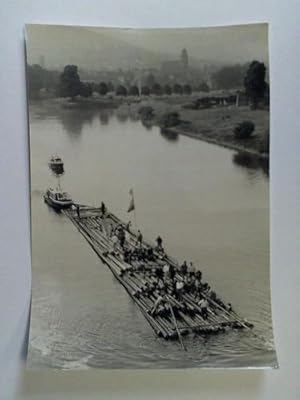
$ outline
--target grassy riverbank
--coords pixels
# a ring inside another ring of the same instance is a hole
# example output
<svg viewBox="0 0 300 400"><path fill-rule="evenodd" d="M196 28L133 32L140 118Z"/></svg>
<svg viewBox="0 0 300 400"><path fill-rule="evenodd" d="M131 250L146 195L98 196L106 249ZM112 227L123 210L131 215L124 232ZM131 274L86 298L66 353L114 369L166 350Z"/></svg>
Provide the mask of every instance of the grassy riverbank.
<svg viewBox="0 0 300 400"><path fill-rule="evenodd" d="M236 107L235 105L229 106L220 106L204 109L195 110L182 108L183 102L179 103L162 100L149 100L143 101L138 104L122 105L120 110L130 108L130 111L136 110L136 113L142 107L153 107L153 117L147 120L147 124L160 125L161 118L165 113L178 112L180 120L179 124L173 127L168 127L167 130L176 134L181 134L240 151L244 151L264 157L268 157L269 110L252 110L247 106ZM236 125L246 120L251 121L255 124L255 130L252 136L247 139L236 139L233 132Z"/></svg>
<svg viewBox="0 0 300 400"><path fill-rule="evenodd" d="M193 137L237 150L242 150L268 157L268 150L267 137L269 130L269 111L265 110L250 110L249 107L233 107L222 107L203 110L184 110L180 113L182 120L191 122L188 124L179 124L178 129L181 134L185 134ZM236 139L233 132L235 126L243 121L252 121L255 125L254 135L247 139Z"/></svg>

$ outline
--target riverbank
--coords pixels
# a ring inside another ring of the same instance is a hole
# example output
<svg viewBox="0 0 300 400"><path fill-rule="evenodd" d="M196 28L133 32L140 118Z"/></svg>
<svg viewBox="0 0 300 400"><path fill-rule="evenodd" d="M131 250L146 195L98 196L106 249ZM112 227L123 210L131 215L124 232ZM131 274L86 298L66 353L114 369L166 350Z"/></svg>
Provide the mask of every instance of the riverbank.
<svg viewBox="0 0 300 400"><path fill-rule="evenodd" d="M190 121L190 124L181 124L176 128L182 134L239 151L247 152L265 158L269 157L269 110L250 110L248 106L238 107L232 106L230 107L221 107L203 110L183 110L180 117L185 121ZM234 135L234 127L243 121L252 121L255 125L255 129L253 135L247 139L236 139Z"/></svg>
<svg viewBox="0 0 300 400"><path fill-rule="evenodd" d="M229 142L222 141L217 139L211 138L200 133L196 133L183 130L176 127L172 127L174 128L164 128L165 132L175 135L182 135L201 140L210 143L218 145L222 147L227 148L241 152L248 153L252 155L257 156L261 158L268 159L270 154L266 153L261 153L245 146L239 145Z"/></svg>
<svg viewBox="0 0 300 400"><path fill-rule="evenodd" d="M150 107L153 111L147 115L143 122L149 125L154 125L159 126L167 132L174 135L183 135L235 150L249 153L265 159L269 158L269 110L264 109L252 110L247 106L236 107L235 105L225 106L217 106L205 109L188 109L184 108L182 103L173 104L169 102L160 100L150 100L141 102L137 105L130 105L130 111L135 107L137 112L143 107ZM236 139L234 135L234 127L243 121L252 121L255 125L255 129L253 135L247 139ZM179 118L178 122L175 126L163 127L161 123L162 116L168 113L177 113ZM119 110L124 110L124 105L122 105Z"/></svg>
<svg viewBox="0 0 300 400"><path fill-rule="evenodd" d="M60 99L42 100L55 109L71 110L89 110L92 112L108 109L115 109L118 116L126 118L128 115L133 119L140 119L145 126L158 126L174 135L183 135L235 150L249 153L268 160L269 154L269 110L265 109L251 110L249 106L219 105L208 108L196 109L186 108L185 106L195 100L195 96L153 96L140 98L132 97L121 98L110 97L87 99L82 99L74 101L69 101L65 99ZM247 139L236 139L234 135L234 130L235 126L244 121L252 121L255 125L255 130L251 137ZM170 113L177 113L179 119L174 126L164 126L162 123L163 116ZM140 112L144 107L150 111L145 114Z"/></svg>

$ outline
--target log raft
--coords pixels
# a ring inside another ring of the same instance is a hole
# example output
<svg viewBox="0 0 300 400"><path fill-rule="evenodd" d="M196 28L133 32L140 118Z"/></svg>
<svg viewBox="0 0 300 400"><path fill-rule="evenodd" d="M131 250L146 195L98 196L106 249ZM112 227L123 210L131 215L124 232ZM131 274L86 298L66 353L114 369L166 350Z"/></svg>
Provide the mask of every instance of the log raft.
<svg viewBox="0 0 300 400"><path fill-rule="evenodd" d="M201 280L198 288L185 284L183 292L179 293L176 289L176 282L186 282L190 273L183 274L177 261L165 253L161 254L155 245L145 240L139 241L135 230L126 226L117 216L106 210L104 214L100 208L81 205L75 205L75 207L63 210L64 214L71 220L98 256L109 268L115 277L126 290L141 311L156 335L165 339L174 339L179 341L183 350L185 347L181 337L192 332L203 335L220 333L230 329L251 329L253 325L240 317L230 306L225 304L211 289L209 285ZM115 232L119 229L126 231L125 245L121 246L120 241L116 241ZM158 275L157 271L162 269L167 264L174 272L173 277L166 275ZM129 261L125 256L124 247L132 256ZM205 310L201 305L201 299L207 300ZM151 248L151 257L147 257L147 252ZM191 281L196 278L191 275Z"/></svg>

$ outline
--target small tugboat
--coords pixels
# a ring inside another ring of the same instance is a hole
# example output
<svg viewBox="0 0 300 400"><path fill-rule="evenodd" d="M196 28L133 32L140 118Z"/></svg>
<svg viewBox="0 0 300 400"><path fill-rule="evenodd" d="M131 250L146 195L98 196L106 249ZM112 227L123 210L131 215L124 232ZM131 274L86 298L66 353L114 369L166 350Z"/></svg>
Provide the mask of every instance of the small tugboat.
<svg viewBox="0 0 300 400"><path fill-rule="evenodd" d="M61 189L59 185L56 189L50 188L48 189L44 195L44 200L52 207L59 210L70 207L73 203L73 202L69 194Z"/></svg>
<svg viewBox="0 0 300 400"><path fill-rule="evenodd" d="M53 155L50 159L48 164L50 169L53 171L57 173L63 173L64 169L64 164L62 160L62 158L57 155Z"/></svg>

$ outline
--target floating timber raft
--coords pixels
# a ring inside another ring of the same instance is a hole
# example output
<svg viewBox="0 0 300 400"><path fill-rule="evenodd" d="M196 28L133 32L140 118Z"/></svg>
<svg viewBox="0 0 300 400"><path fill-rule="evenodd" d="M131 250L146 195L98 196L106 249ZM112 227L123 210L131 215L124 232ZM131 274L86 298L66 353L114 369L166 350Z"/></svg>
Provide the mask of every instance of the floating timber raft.
<svg viewBox="0 0 300 400"><path fill-rule="evenodd" d="M120 282L137 305L157 335L166 339L175 339L179 341L183 349L185 349L182 337L190 332L206 335L225 331L231 329L251 329L253 325L239 317L230 305L224 303L211 289L208 284L203 282L200 277L200 286L197 290L183 289L179 296L175 286L177 282L184 282L189 274L183 274L177 262L165 253L161 255L156 246L144 240L139 243L137 233L134 229L130 228L113 214L106 210L104 216L100 208L91 207L82 205L74 205L73 208L63 210L64 214L71 220L103 262L108 266L115 277ZM126 234L126 248L132 256L129 261L124 257L125 253L114 233L121 228ZM173 278L167 278L161 274L159 279L157 271L161 271L166 265L173 269ZM139 257L139 253L148 254L150 248L151 257ZM203 300L207 304L203 310Z"/></svg>

